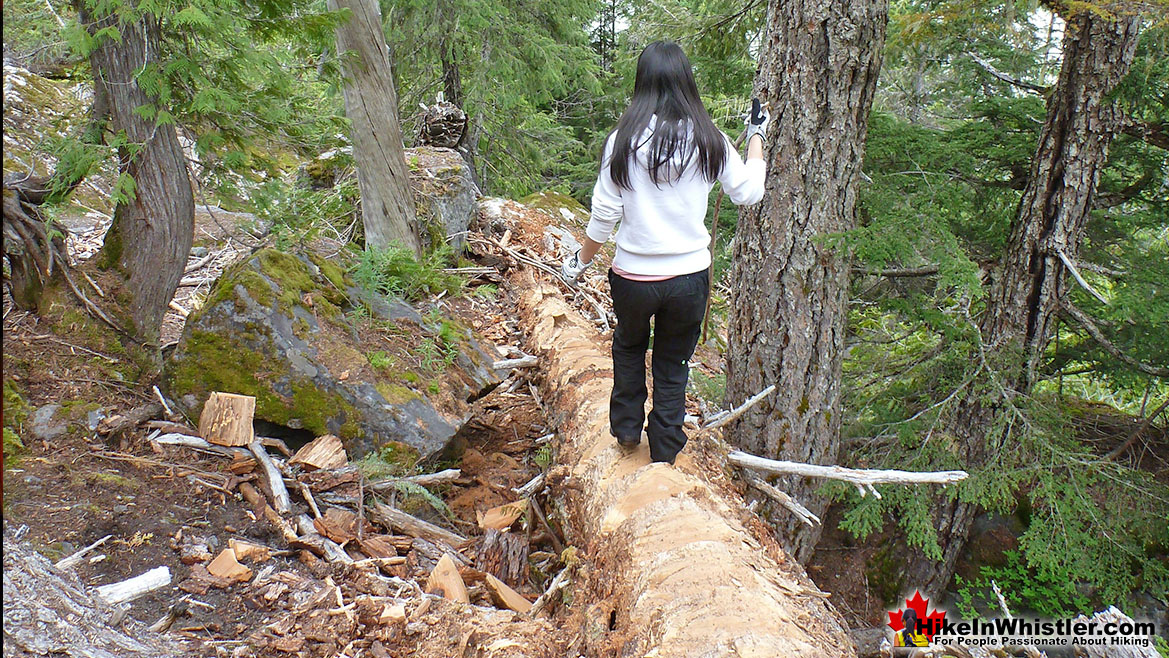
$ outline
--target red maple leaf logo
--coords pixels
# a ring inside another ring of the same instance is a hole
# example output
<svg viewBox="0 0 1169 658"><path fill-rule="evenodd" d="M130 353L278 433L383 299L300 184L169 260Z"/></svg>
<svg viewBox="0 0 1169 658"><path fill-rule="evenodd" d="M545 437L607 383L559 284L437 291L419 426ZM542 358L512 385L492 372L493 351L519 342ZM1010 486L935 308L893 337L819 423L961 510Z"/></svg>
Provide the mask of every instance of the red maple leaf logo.
<svg viewBox="0 0 1169 658"><path fill-rule="evenodd" d="M915 591L913 598L905 600L906 606L914 610L920 623L921 632L926 636L928 640L932 641L936 632L940 631L945 618L945 611L935 610L927 615L929 600L922 597L919 591ZM905 628L902 618L904 609L888 612L890 620L888 625L895 633Z"/></svg>

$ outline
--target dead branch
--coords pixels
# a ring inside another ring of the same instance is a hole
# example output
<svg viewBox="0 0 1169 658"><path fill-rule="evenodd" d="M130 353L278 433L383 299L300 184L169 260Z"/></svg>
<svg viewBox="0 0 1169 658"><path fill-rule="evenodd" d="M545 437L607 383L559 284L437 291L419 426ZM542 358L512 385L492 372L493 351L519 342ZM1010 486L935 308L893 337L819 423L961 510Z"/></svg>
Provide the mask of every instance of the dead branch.
<svg viewBox="0 0 1169 658"><path fill-rule="evenodd" d="M1016 87L1043 95L1049 91L1049 87L1041 86L1018 79L999 71L988 62L972 52L968 50L965 54L981 68L993 77Z"/></svg>
<svg viewBox="0 0 1169 658"><path fill-rule="evenodd" d="M790 511L803 522L810 526L821 525L821 519L790 496L790 495L767 483L755 475L748 472L745 477L748 483L771 498Z"/></svg>
<svg viewBox="0 0 1169 658"><path fill-rule="evenodd" d="M896 470L854 469L837 466L827 466L767 459L736 450L726 455L729 462L739 467L773 474L790 475L846 481L859 486L868 487L877 484L895 483L900 484L952 484L968 478L966 471L913 472Z"/></svg>
<svg viewBox="0 0 1169 658"><path fill-rule="evenodd" d="M1110 341L1106 338L1089 316L1065 299L1060 304L1065 314L1080 324L1097 343L1108 353L1119 360L1146 374L1164 378L1169 377L1169 367L1154 366L1139 361L1125 354Z"/></svg>
<svg viewBox="0 0 1169 658"><path fill-rule="evenodd" d="M263 467L276 511L281 514L286 514L291 511L291 502L281 474L264 447L260 439L255 439L249 444L249 448L258 461Z"/></svg>
<svg viewBox="0 0 1169 658"><path fill-rule="evenodd" d="M855 271L861 274L872 276L881 276L891 278L905 278L929 276L939 273L939 266L934 264L912 268L889 268L877 270L876 269L858 268Z"/></svg>
<svg viewBox="0 0 1169 658"><path fill-rule="evenodd" d="M171 581L171 574L169 568L165 566L160 566L134 577L119 582L96 587L96 595L112 605L133 600L169 585Z"/></svg>
<svg viewBox="0 0 1169 658"><path fill-rule="evenodd" d="M534 618L550 603L552 598L561 590L571 583L569 577L571 569L567 567L559 572L553 579L549 586L533 603L531 609L527 612L528 616Z"/></svg>
<svg viewBox="0 0 1169 658"><path fill-rule="evenodd" d="M720 416L705 425L702 429L715 429L723 426L740 417L752 407L758 403L775 390L776 386L772 384L750 398L741 405L733 410L728 414Z"/></svg>
<svg viewBox="0 0 1169 658"><path fill-rule="evenodd" d="M369 515L374 520L389 528L396 528L412 536L440 540L454 546L458 546L466 542L467 538L458 534L425 521L385 504L379 503L369 509Z"/></svg>
<svg viewBox="0 0 1169 658"><path fill-rule="evenodd" d="M1104 459L1109 460L1115 459L1126 452L1137 440L1146 429L1151 425L1152 421L1169 407L1169 398L1167 398L1159 407L1146 417L1137 428L1130 435L1125 441L1107 454Z"/></svg>
<svg viewBox="0 0 1169 658"><path fill-rule="evenodd" d="M1103 304L1107 305L1109 301L1088 284L1086 280L1081 276L1078 270L1062 249L1057 249L1057 255L1073 276L1079 285Z"/></svg>
<svg viewBox="0 0 1169 658"><path fill-rule="evenodd" d="M498 360L493 363L493 369L498 370L509 370L515 368L533 367L538 365L539 361L538 357L530 355L512 359Z"/></svg>
<svg viewBox="0 0 1169 658"><path fill-rule="evenodd" d="M54 566L58 569L63 570L71 568L79 563L91 552L103 544L113 536L107 535L89 545L58 561Z"/></svg>

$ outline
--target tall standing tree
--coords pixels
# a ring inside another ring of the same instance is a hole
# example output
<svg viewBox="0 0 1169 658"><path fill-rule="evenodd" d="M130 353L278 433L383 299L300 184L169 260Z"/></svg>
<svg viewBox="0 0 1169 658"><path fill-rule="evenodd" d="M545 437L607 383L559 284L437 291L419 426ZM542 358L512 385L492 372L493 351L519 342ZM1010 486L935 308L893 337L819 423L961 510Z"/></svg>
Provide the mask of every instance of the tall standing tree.
<svg viewBox="0 0 1169 658"><path fill-rule="evenodd" d="M376 0L328 0L330 10L349 10L350 18L337 26L337 50L342 59L342 70L345 76L343 91L346 116L350 119L354 159L357 165L366 247L386 247L395 243L409 248L421 256L421 244L413 229L415 222L415 208L406 166L398 108L398 99L393 80L390 57Z"/></svg>
<svg viewBox="0 0 1169 658"><path fill-rule="evenodd" d="M120 177L114 194L117 201L113 221L106 235L98 263L120 275L114 298L128 300L127 328L143 344L157 344L162 319L178 285L193 240L194 202L185 156L179 142L172 115L159 105L161 98L144 90L139 75L155 63L161 40L161 18L155 10L144 9L131 0L119 7L85 1L79 2L79 16L92 41L89 59L95 76L101 78L100 88L105 90L110 127L117 135Z"/></svg>
<svg viewBox="0 0 1169 658"><path fill-rule="evenodd" d="M991 385L969 389L956 408L949 424L967 468L977 469L998 452L1009 448L1013 425L1009 416L1019 397L1031 393L1055 324L1074 278L1070 268L1074 267L1112 138L1121 124L1121 112L1108 97L1131 67L1138 40L1140 17L1124 11L1121 4L1090 8L1062 8L1067 22L1063 44L1063 62L1057 82L1048 99L1046 118L1013 224L1005 255L994 278L979 325L987 369L995 380ZM962 496L954 495L942 503L935 516L941 560L923 560L911 571L911 581L936 594L948 584L978 508Z"/></svg>
<svg viewBox="0 0 1169 658"><path fill-rule="evenodd" d="M733 288L727 357L727 401L737 404L773 383L778 391L730 427L729 441L747 451L767 457L813 463L835 462L839 444L841 378L849 265L847 256L822 243L821 238L855 226L857 180L863 158L869 115L881 63L888 9L886 0L770 0L755 84L756 95L771 104L773 120L767 152L768 174L766 193L760 205L741 211L735 238ZM801 561L811 558L820 528L810 528L779 510L771 516L788 551ZM818 483L789 477L778 485L818 515L828 504L813 492Z"/></svg>

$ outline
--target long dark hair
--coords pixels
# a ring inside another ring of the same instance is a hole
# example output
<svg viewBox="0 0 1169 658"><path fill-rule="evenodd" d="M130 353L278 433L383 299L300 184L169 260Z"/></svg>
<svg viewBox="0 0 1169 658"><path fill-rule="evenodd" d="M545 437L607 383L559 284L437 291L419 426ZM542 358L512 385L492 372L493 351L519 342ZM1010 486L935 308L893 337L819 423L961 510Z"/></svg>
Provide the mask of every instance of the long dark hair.
<svg viewBox="0 0 1169 658"><path fill-rule="evenodd" d="M905 642L906 646L912 646L912 640L910 636L918 633L918 619L916 611L912 608L907 608L902 614L902 621L905 627L902 636Z"/></svg>
<svg viewBox="0 0 1169 658"><path fill-rule="evenodd" d="M650 139L646 166L655 186L673 179L681 174L693 157L697 157L699 170L709 182L715 180L722 171L726 154L725 138L712 121L700 98L689 60L677 44L667 41L658 41L648 45L639 56L633 94L630 104L619 120L615 132L611 169L612 180L621 188L630 189L630 164L639 145L632 142L643 133L653 115L657 114L657 122ZM680 163L676 168L670 165L675 155L680 155ZM693 140L687 140L687 133L693 129Z"/></svg>

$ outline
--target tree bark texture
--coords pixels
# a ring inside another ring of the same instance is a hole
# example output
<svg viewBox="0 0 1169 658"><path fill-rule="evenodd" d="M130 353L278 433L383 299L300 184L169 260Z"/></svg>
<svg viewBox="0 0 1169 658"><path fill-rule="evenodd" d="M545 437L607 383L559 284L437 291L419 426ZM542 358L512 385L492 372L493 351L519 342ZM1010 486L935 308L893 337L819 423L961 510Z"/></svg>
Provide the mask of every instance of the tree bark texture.
<svg viewBox="0 0 1169 658"><path fill-rule="evenodd" d="M394 244L411 249L417 255L421 255L421 243L414 231L415 207L405 160L396 92L379 9L376 0L328 0L329 10L349 9L352 16L336 28L337 46L345 76L343 91L346 114L350 121L354 156L357 166L366 247L384 248Z"/></svg>
<svg viewBox="0 0 1169 658"><path fill-rule="evenodd" d="M728 440L748 452L769 458L822 464L836 462L840 427L839 399L847 298L848 264L845 256L816 241L828 234L855 226L856 180L862 164L870 108L881 64L887 17L887 1L771 0L754 92L772 108L766 194L759 205L741 211L735 241L726 391L727 403L734 406L773 383L778 391L728 427ZM774 506L771 515L788 551L802 562L809 560L820 532ZM814 491L820 483L790 476L777 485L819 516L828 503Z"/></svg>
<svg viewBox="0 0 1169 658"><path fill-rule="evenodd" d="M1061 251L1073 261L1078 253L1112 137L1120 127L1121 111L1106 98L1130 69L1138 40L1139 20L1136 16L1105 16L1086 9L1068 19L1063 46L1064 57L1059 77L1047 104L1046 118L1012 227L1006 253L990 289L986 310L979 323L986 359L1001 387L971 390L959 403L950 422L967 470L976 470L1004 446L1010 425L999 421L1016 395L1027 395L1037 380L1039 367L1053 331L1054 323L1072 277L1058 256ZM912 571L913 582L934 595L947 586L977 510L973 504L952 498L943 502L938 513L938 540L944 553L941 562L922 560Z"/></svg>
<svg viewBox="0 0 1169 658"><path fill-rule="evenodd" d="M104 87L112 131L124 132L132 147L119 150L119 172L134 179L132 199L118 203L97 263L121 274L121 290L115 290L114 297L128 302L131 330L142 343L156 344L162 319L180 281L193 239L194 201L186 161L174 124L160 125L134 112L139 106L157 106L157 101L142 90L135 78L159 53L160 25L158 19L148 14L119 26L121 41L105 38L90 55L91 66ZM80 17L91 33L118 20L111 16L96 17L83 6Z"/></svg>
<svg viewBox="0 0 1169 658"><path fill-rule="evenodd" d="M553 283L539 282L527 271L515 275L519 318L548 373L542 388L547 407L560 419L555 465L545 477L559 504L558 516L569 540L580 549L581 560L573 575L573 607L584 608L581 653L591 656L655 656L662 658L713 656L842 658L856 656L842 619L798 565L773 544L770 551L746 527L759 522L745 510L743 500L729 491L723 470L711 464L699 465L688 450L679 456L677 466L650 463L647 446L626 454L609 434L608 405L612 374L608 345L599 341L593 325L568 305Z"/></svg>

